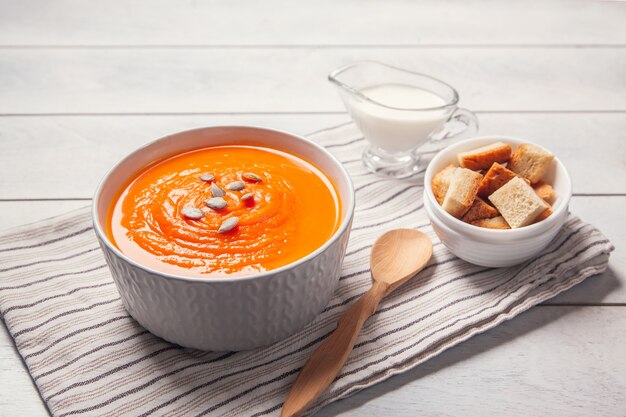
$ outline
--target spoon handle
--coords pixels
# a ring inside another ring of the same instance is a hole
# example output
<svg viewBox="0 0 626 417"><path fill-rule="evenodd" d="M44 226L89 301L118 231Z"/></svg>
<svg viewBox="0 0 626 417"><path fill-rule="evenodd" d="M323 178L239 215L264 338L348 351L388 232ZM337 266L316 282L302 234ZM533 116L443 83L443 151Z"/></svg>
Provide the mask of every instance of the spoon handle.
<svg viewBox="0 0 626 417"><path fill-rule="evenodd" d="M346 310L338 322L336 329L318 347L301 370L282 408L281 417L287 417L296 416L307 408L333 381L345 363L353 348L358 335L364 323L375 311L380 301L384 297L387 285L383 283L374 282L373 286Z"/></svg>

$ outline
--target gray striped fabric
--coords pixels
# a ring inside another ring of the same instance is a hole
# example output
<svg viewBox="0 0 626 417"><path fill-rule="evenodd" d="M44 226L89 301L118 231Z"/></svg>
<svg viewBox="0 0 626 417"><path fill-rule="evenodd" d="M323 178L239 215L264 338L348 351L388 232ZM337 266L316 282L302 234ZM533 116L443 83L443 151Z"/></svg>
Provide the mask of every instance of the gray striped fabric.
<svg viewBox="0 0 626 417"><path fill-rule="evenodd" d="M435 242L433 260L419 276L391 295L366 324L344 369L328 391L315 403L313 410L411 368L456 344L503 321L605 269L613 246L599 231L571 215L562 231L540 257L514 268L490 269L470 265L452 256L434 235L422 207L422 187L406 181L383 180L366 172L359 160L363 142L353 124L323 130L311 136L344 162L355 182L357 203L354 225L339 287L325 311L298 334L267 348L237 353L196 351L172 345L150 334L130 318L123 307L93 234L88 208L10 231L0 236L0 312L51 413L56 416L179 416L277 415L296 374L318 343L332 330L339 315L371 284L368 268L369 248L376 236L394 227L415 227L427 233Z"/></svg>

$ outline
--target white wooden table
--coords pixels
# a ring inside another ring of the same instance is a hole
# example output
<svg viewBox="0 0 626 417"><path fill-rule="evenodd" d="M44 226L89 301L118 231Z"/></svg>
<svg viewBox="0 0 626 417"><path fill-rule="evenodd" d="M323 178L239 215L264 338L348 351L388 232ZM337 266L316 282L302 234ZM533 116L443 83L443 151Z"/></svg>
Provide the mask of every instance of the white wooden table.
<svg viewBox="0 0 626 417"><path fill-rule="evenodd" d="M215 124L255 124L284 129L303 134L349 120L335 92L325 79L328 71L359 59L374 59L432 74L459 88L462 105L478 112L482 133L520 136L543 142L567 164L575 183L571 211L600 228L616 245L608 271L490 331L452 349L421 366L322 410L320 416L569 415L626 416L626 47L626 2L613 1L512 2L490 1L317 1L313 2L266 1L213 2L112 0L103 2L0 0L0 229L37 220L88 204L97 181L116 160L141 144L174 131ZM0 416L43 416L47 413L4 327L0 326Z"/></svg>

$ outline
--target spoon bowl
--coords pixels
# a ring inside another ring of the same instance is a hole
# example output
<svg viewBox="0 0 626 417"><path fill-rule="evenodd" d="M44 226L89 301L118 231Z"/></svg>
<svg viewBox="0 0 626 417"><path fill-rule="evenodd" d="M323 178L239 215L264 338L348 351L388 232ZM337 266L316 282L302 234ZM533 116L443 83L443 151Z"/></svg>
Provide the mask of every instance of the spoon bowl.
<svg viewBox="0 0 626 417"><path fill-rule="evenodd" d="M383 283L389 286L385 295L391 292L411 278L424 267L432 255L432 241L423 233L413 229L394 229L383 234L376 240L372 248L370 263L373 282Z"/></svg>

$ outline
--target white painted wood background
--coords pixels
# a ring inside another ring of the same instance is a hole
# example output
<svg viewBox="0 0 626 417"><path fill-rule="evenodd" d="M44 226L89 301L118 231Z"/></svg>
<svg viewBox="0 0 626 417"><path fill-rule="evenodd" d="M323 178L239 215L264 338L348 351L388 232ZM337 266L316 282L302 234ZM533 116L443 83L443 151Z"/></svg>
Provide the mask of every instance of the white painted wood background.
<svg viewBox="0 0 626 417"><path fill-rule="evenodd" d="M490 331L461 344L413 370L323 409L319 416L443 416L626 415L626 77L626 1L505 2L501 1L243 1L109 0L104 2L0 0L0 229L37 220L88 204L97 181L117 159L141 144L173 131L214 124L237 123L264 125L304 134L349 120L325 75L332 69L358 59L375 59L439 76L459 88L461 104L478 112L482 133L520 136L539 141L556 152L569 168L575 183L571 211L600 228L616 245L608 271ZM0 325L0 416L46 416L46 411L4 327Z"/></svg>

